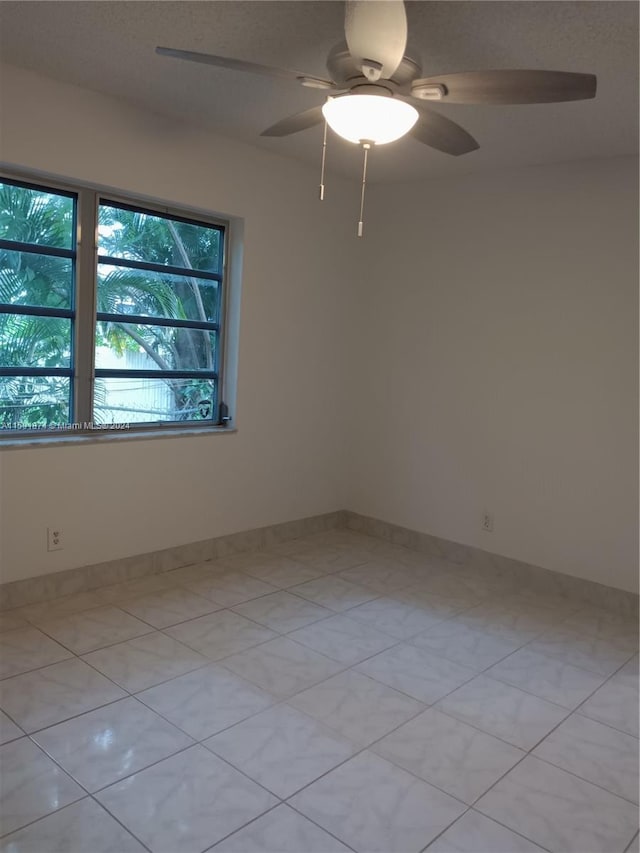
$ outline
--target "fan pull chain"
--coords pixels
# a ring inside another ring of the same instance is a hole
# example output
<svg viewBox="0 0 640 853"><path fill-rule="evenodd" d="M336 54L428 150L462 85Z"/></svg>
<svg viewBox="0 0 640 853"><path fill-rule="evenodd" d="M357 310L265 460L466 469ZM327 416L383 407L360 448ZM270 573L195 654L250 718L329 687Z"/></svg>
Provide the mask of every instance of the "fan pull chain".
<svg viewBox="0 0 640 853"><path fill-rule="evenodd" d="M368 159L368 153L371 147L371 143L363 142L362 144L364 152L363 170L360 209L360 213L358 225L357 236L362 238L363 234L363 220L364 204L366 185L366 178Z"/></svg>
<svg viewBox="0 0 640 853"><path fill-rule="evenodd" d="M324 125L324 130L322 151L321 168L321 175L320 179L319 196L320 201L324 201L324 193L325 187L324 183L325 167L326 158L327 136L327 123L325 120Z"/></svg>

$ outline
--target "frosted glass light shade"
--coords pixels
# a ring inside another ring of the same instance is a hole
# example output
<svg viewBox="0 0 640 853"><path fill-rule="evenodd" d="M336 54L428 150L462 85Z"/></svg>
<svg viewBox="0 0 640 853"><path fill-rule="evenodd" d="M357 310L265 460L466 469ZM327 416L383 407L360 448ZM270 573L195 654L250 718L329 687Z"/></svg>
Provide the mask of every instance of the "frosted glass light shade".
<svg viewBox="0 0 640 853"><path fill-rule="evenodd" d="M365 95L351 94L329 99L321 109L328 124L338 135L353 143L370 142L377 144L384 144L397 140L410 131L418 118L417 110L409 104L391 97L375 95Z"/></svg>

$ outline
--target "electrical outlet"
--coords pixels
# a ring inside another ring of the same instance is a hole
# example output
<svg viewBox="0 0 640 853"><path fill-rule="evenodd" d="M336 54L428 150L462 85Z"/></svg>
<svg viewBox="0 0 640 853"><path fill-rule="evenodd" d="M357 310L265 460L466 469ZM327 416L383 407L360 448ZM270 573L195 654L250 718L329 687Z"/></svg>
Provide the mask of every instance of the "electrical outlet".
<svg viewBox="0 0 640 853"><path fill-rule="evenodd" d="M64 546L63 543L63 530L59 527L47 527L47 551L53 551L62 550Z"/></svg>
<svg viewBox="0 0 640 853"><path fill-rule="evenodd" d="M485 510L482 516L482 529L487 532L493 532L493 514Z"/></svg>

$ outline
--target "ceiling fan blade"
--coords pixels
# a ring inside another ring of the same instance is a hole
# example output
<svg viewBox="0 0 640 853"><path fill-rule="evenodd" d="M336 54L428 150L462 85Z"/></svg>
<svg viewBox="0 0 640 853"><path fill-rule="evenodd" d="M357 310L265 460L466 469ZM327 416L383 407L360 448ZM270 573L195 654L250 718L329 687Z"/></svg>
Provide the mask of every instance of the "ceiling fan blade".
<svg viewBox="0 0 640 853"><path fill-rule="evenodd" d="M331 81L294 71L245 61L208 54L159 46L155 48L157 54L161 55L223 68L251 73L269 77L297 82L312 88L331 89L335 88Z"/></svg>
<svg viewBox="0 0 640 853"><path fill-rule="evenodd" d="M445 87L441 97L444 102L467 104L521 104L559 102L595 98L597 81L596 75L579 73L529 70L488 70L482 71L447 74L416 80L412 83L412 95L419 97L421 88L426 93L421 97L427 97L428 87Z"/></svg>
<svg viewBox="0 0 640 853"><path fill-rule="evenodd" d="M288 117L276 123L262 132L260 136L279 137L290 135L309 128L321 123L324 119L321 105L307 110Z"/></svg>
<svg viewBox="0 0 640 853"><path fill-rule="evenodd" d="M416 104L419 114L419 118L410 133L415 139L428 146L450 155L457 156L468 153L479 148L478 142L465 130L459 125L437 112L425 109Z"/></svg>
<svg viewBox="0 0 640 853"><path fill-rule="evenodd" d="M346 0L345 19L345 35L350 54L356 63L360 65L367 60L375 64L373 68L364 67L363 72L368 79L391 78L403 57L407 40L407 18L403 0Z"/></svg>

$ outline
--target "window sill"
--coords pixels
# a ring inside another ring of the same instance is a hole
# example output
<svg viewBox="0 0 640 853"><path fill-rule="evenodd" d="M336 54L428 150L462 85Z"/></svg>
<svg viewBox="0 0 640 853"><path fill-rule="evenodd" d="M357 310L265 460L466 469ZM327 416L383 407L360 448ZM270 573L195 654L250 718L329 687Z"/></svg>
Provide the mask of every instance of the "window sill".
<svg viewBox="0 0 640 853"><path fill-rule="evenodd" d="M210 426L212 427L181 427L162 429L144 429L116 430L106 429L86 431L75 431L70 433L24 436L17 438L6 436L0 437L0 451L5 450L32 449L73 445L98 444L116 442L139 441L207 436L214 434L235 434L238 428L230 427Z"/></svg>

